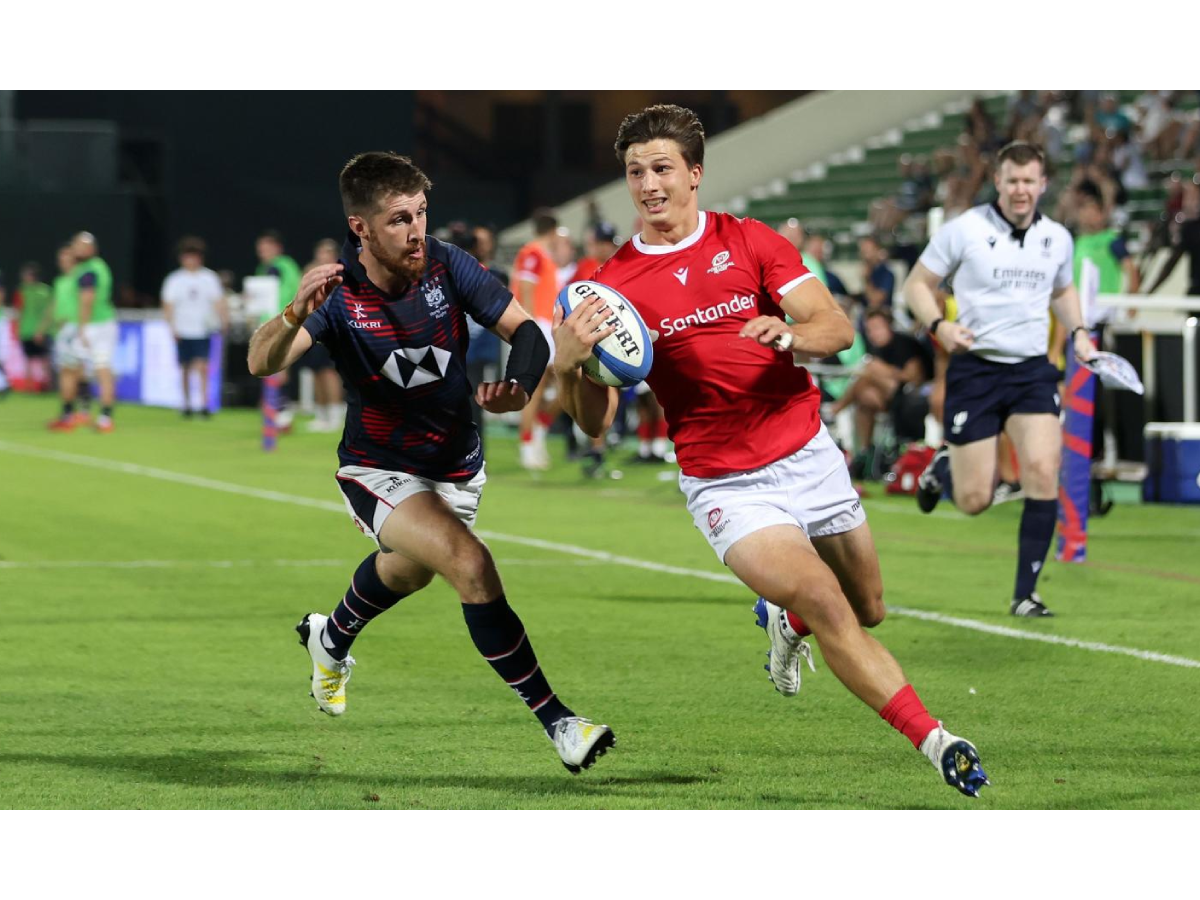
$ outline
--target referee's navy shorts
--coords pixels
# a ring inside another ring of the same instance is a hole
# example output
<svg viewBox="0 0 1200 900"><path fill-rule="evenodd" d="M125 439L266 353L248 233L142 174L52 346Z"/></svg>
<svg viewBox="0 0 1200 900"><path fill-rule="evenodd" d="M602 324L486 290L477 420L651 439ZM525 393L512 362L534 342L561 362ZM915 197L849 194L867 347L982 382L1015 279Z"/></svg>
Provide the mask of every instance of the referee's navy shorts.
<svg viewBox="0 0 1200 900"><path fill-rule="evenodd" d="M1057 387L1062 373L1044 356L1031 357L1015 363L996 362L970 353L952 355L946 375L946 393L944 411L944 427L946 440L951 444L962 445L996 436L1001 432L1008 417L1015 414L1031 414L1046 413L1058 416L1060 404Z"/></svg>
<svg viewBox="0 0 1200 900"><path fill-rule="evenodd" d="M207 360L210 353L211 340L208 336L203 338L177 338L177 355L180 366L185 366L196 360Z"/></svg>

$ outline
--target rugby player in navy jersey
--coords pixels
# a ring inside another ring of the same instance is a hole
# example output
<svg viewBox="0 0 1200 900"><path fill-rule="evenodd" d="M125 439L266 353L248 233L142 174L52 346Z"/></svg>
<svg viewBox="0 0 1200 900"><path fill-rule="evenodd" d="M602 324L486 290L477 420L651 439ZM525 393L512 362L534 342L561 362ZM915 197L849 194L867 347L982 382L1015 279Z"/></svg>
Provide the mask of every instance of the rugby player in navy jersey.
<svg viewBox="0 0 1200 900"><path fill-rule="evenodd" d="M317 341L327 347L346 386L348 409L336 477L352 519L379 547L359 565L344 596L329 616L306 614L296 629L313 662L312 693L320 709L333 716L344 714L353 658L348 654L353 640L372 619L440 575L458 592L468 630L479 652L539 719L570 772L590 767L615 741L611 729L578 716L558 699L542 672L520 618L509 605L489 548L471 531L486 478L479 435L470 413L471 387L466 374L467 315L512 345L503 381L478 385L475 400L486 411L501 413L523 409L546 370L550 351L540 329L511 294L468 253L426 235L428 178L408 158L387 152L368 152L350 159L340 174L340 191L350 230L339 263L316 266L304 275L293 301L253 335L249 353L249 370L260 378L287 368Z"/></svg>

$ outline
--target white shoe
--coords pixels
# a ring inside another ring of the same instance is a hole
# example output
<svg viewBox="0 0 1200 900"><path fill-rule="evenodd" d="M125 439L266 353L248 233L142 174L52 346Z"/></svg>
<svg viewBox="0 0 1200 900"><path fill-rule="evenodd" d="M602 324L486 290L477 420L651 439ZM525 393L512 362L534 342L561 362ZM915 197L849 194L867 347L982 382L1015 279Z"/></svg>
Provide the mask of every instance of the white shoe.
<svg viewBox="0 0 1200 900"><path fill-rule="evenodd" d="M308 651L313 663L311 693L321 710L331 716L341 716L346 710L346 685L351 676L351 667L355 665L354 657L347 655L344 660L334 659L322 645L321 640L328 617L317 613L311 613L306 615L296 627L301 643Z"/></svg>
<svg viewBox="0 0 1200 900"><path fill-rule="evenodd" d="M344 424L327 418L323 418L319 415L306 425L306 430L310 432L319 433L334 433L342 430Z"/></svg>
<svg viewBox="0 0 1200 900"><path fill-rule="evenodd" d="M545 445L534 442L521 442L520 447L520 465L525 469L533 471L543 471L550 468L550 460Z"/></svg>
<svg viewBox="0 0 1200 900"><path fill-rule="evenodd" d="M816 671L811 648L788 624L785 610L760 597L754 607L758 625L766 630L771 642L771 648L768 652L769 664L764 667L769 673L769 677L780 694L786 697L794 697L801 687L800 658L805 658L811 671Z"/></svg>
<svg viewBox="0 0 1200 900"><path fill-rule="evenodd" d="M590 768L599 756L603 755L615 745L615 735L607 725L598 725L585 718L574 716L567 716L556 721L551 739L565 767L573 774L577 774L583 769Z"/></svg>

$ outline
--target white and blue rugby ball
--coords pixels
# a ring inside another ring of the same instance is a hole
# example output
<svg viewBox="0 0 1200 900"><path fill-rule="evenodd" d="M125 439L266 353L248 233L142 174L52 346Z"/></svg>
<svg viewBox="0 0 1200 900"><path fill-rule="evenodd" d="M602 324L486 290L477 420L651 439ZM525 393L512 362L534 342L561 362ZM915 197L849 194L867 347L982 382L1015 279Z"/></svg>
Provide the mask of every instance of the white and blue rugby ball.
<svg viewBox="0 0 1200 900"><path fill-rule="evenodd" d="M578 281L566 285L558 295L557 302L563 308L564 318L579 304L597 295L602 298L609 311L602 326L616 325L617 330L594 346L592 356L582 365L585 372L593 381L613 387L632 386L644 380L650 372L653 362L653 348L649 332L640 315L629 301L613 288L595 281Z"/></svg>

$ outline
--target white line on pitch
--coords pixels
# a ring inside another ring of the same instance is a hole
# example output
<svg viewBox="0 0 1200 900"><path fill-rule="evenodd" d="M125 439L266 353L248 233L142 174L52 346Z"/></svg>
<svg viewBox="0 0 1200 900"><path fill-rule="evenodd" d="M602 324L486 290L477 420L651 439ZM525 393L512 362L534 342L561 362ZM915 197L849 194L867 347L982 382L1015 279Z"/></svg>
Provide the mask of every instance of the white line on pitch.
<svg viewBox="0 0 1200 900"><path fill-rule="evenodd" d="M141 560L50 560L0 561L0 570L33 569L127 569L214 568L222 569L270 566L285 568L326 567L344 568L356 566L361 560L282 559L264 560L260 559L226 560L165 560L145 559ZM560 565L565 566L596 566L605 564L601 561L586 559L564 560L560 562L526 558L500 558L495 561L502 566Z"/></svg>

